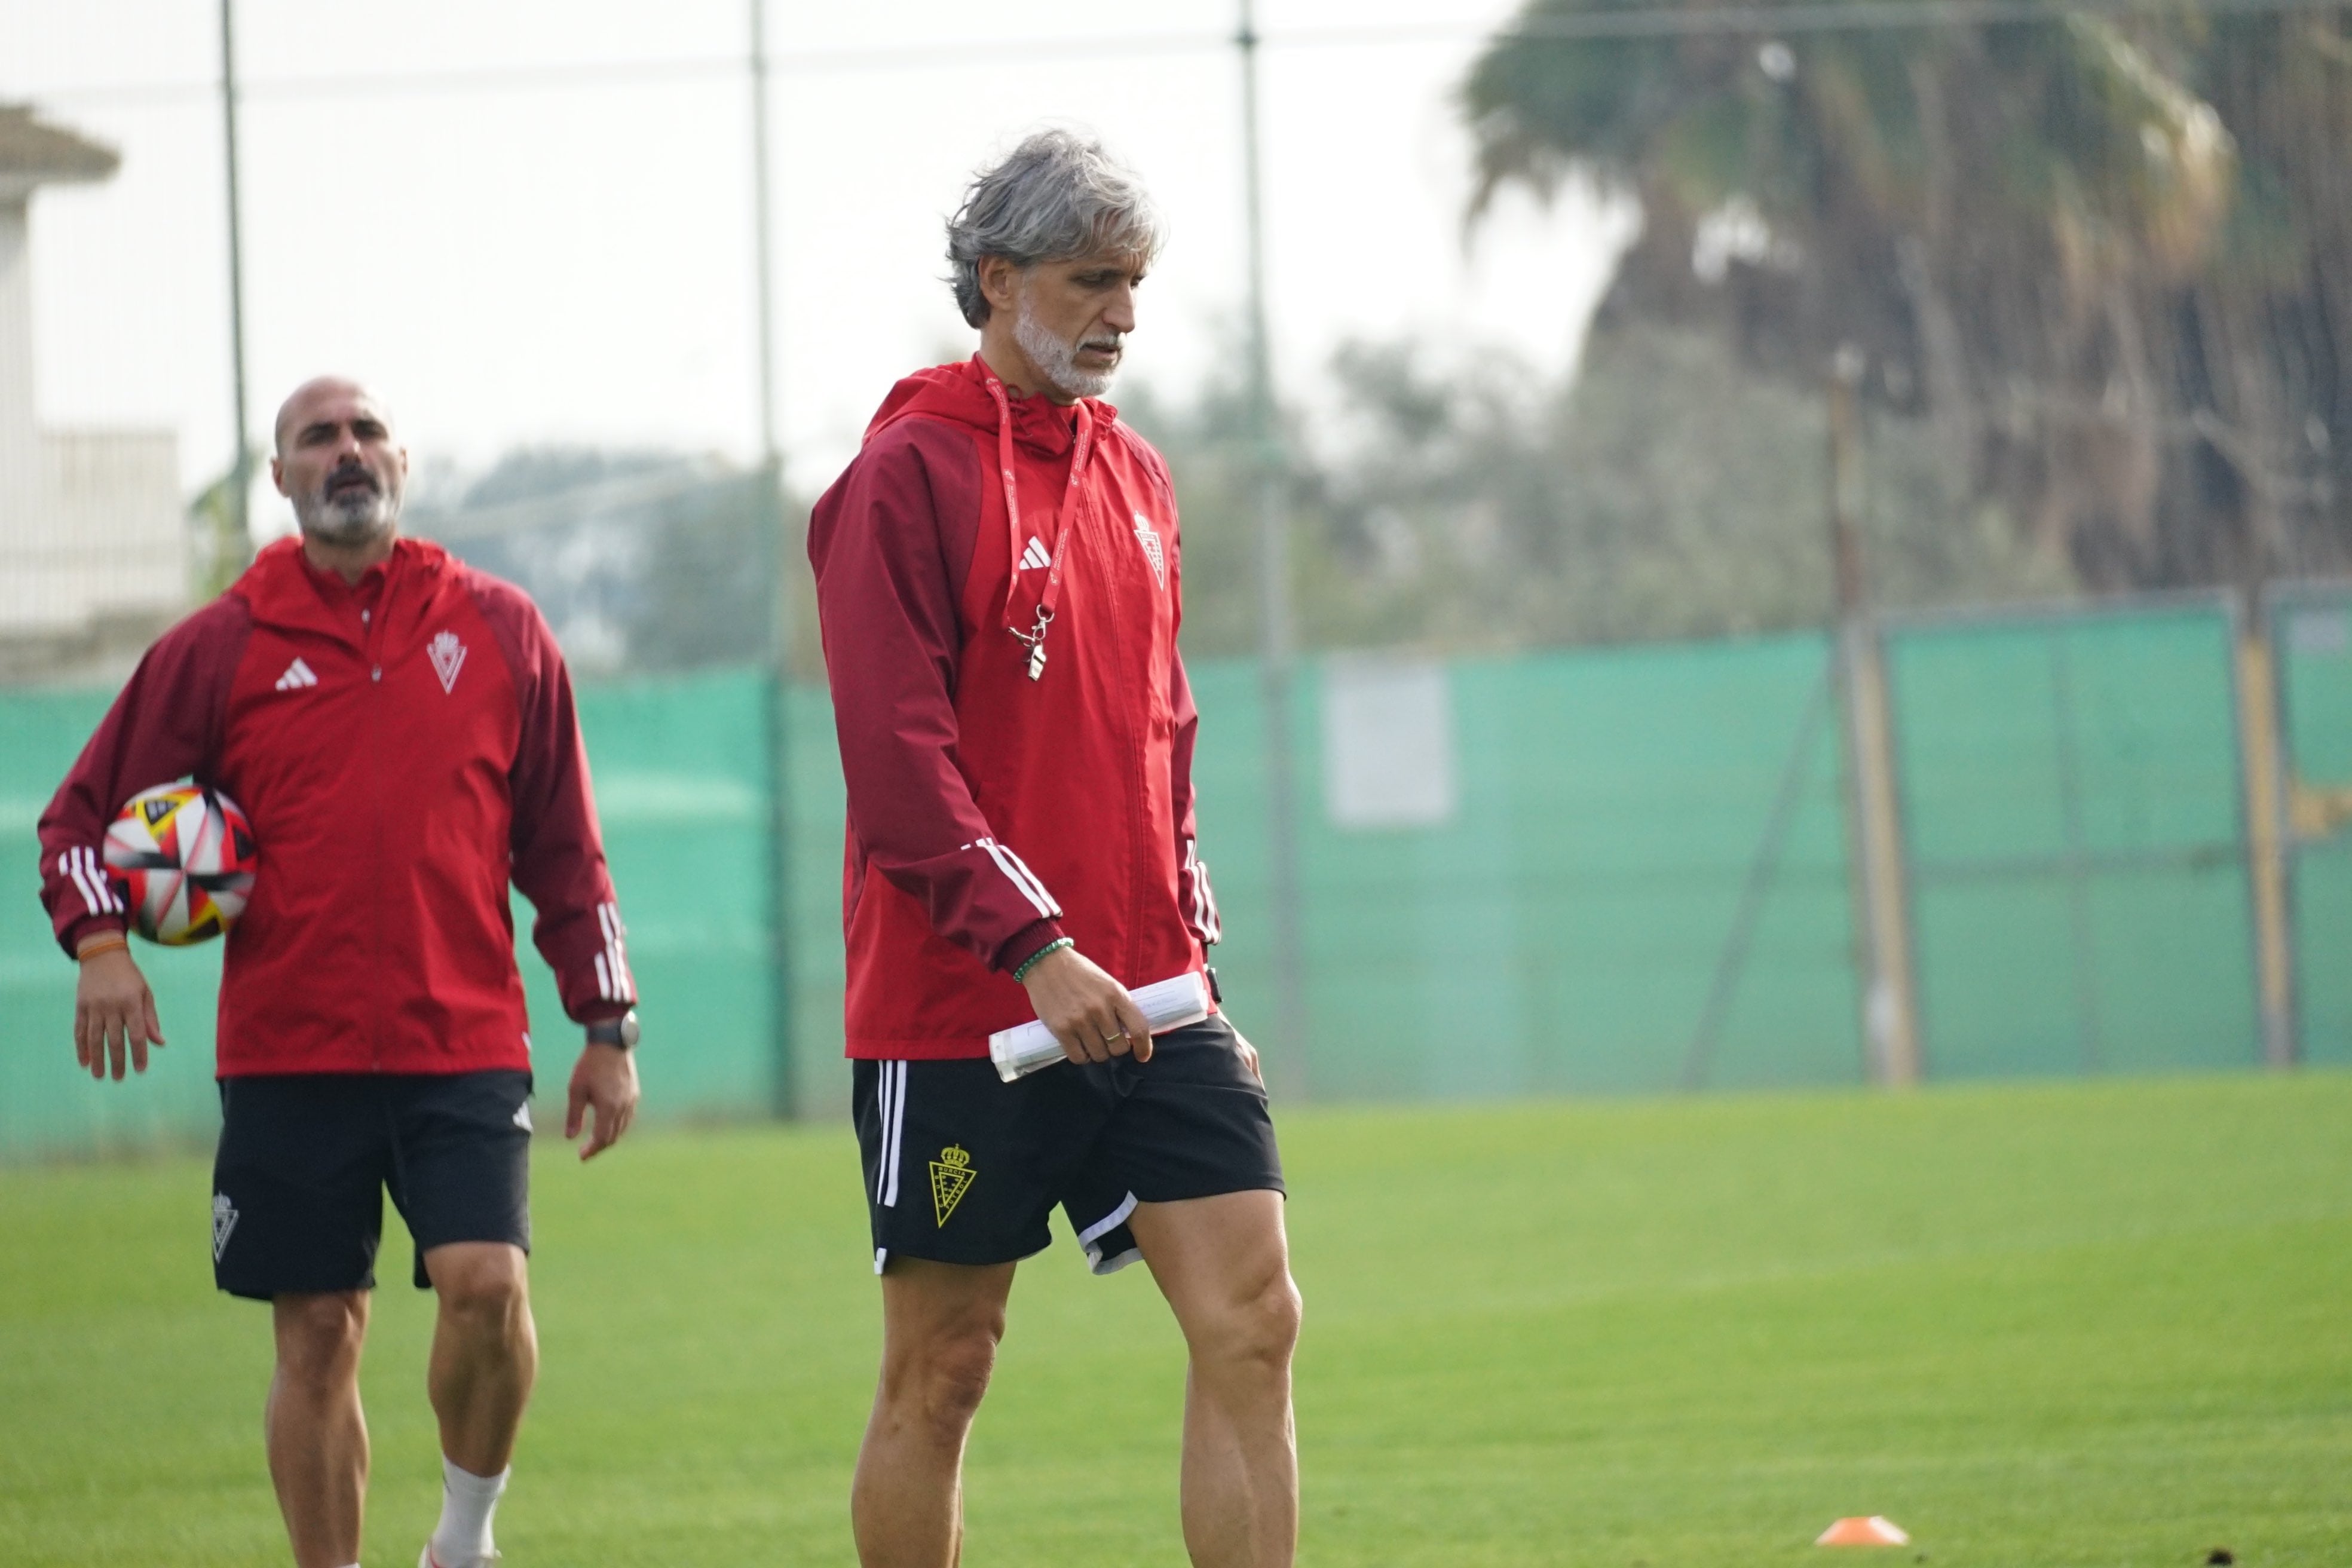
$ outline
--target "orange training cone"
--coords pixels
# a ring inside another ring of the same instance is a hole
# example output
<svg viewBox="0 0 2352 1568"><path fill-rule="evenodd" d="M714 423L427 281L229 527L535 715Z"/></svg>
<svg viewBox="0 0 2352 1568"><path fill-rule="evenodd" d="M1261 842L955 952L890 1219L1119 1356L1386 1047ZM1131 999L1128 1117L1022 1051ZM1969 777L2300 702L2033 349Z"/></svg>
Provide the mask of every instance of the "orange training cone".
<svg viewBox="0 0 2352 1568"><path fill-rule="evenodd" d="M1883 1516L1841 1518L1817 1538L1816 1544L1825 1546L1855 1545L1902 1545L1909 1543L1910 1538L1903 1530Z"/></svg>

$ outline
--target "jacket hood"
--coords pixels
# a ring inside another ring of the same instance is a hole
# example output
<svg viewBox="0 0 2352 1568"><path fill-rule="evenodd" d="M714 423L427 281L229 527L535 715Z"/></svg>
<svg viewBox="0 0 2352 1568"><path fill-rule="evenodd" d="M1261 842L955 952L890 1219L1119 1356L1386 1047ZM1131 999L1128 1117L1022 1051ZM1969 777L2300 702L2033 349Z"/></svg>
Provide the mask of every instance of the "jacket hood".
<svg viewBox="0 0 2352 1568"><path fill-rule="evenodd" d="M977 353L971 360L919 370L897 383L872 418L863 438L867 441L901 418L915 416L931 416L992 435L998 429L998 410L985 385L986 369ZM1059 457L1075 443L1074 420L1067 410L1042 395L1016 396L1007 388L1015 441L1022 447L1044 457ZM1118 416L1117 407L1096 399L1086 399L1098 431L1097 439Z"/></svg>
<svg viewBox="0 0 2352 1568"><path fill-rule="evenodd" d="M326 592L302 556L300 538L289 536L265 546L228 590L247 602L257 623L282 626L327 626L340 629L341 624L327 607ZM381 568L389 574L436 576L448 569L453 558L437 543L403 536L395 541L393 553Z"/></svg>

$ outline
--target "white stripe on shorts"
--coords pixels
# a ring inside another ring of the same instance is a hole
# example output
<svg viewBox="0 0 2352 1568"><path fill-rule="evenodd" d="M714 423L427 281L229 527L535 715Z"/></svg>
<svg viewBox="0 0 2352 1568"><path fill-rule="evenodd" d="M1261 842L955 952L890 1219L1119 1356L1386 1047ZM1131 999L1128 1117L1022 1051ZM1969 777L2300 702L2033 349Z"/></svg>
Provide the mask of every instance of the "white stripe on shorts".
<svg viewBox="0 0 2352 1568"><path fill-rule="evenodd" d="M1077 1240L1092 1253L1092 1244L1102 1236L1124 1222L1131 1215L1138 1205L1138 1197L1130 1191L1121 1203L1108 1215L1078 1233Z"/></svg>
<svg viewBox="0 0 2352 1568"><path fill-rule="evenodd" d="M882 1061L879 1065L879 1092L882 1124L881 1170L877 1176L877 1202L881 1206L895 1207L898 1193L898 1170L901 1150L908 1062Z"/></svg>
<svg viewBox="0 0 2352 1568"><path fill-rule="evenodd" d="M1089 1264L1090 1271L1097 1276L1108 1276L1139 1260L1141 1255L1139 1248L1132 1247L1113 1257L1106 1258L1098 1243L1101 1237L1122 1224L1132 1215L1138 1205L1138 1198L1131 1191L1112 1212L1078 1233L1078 1240Z"/></svg>

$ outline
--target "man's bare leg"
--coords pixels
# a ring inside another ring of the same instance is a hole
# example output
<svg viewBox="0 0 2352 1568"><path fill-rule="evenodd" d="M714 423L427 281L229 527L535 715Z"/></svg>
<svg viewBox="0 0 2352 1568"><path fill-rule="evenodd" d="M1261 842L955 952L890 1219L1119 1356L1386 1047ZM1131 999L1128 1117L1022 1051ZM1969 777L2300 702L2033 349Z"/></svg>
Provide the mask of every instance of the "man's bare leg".
<svg viewBox="0 0 2352 1568"><path fill-rule="evenodd" d="M370 1310L367 1291L283 1294L272 1301L277 1364L264 1413L269 1468L298 1568L343 1568L359 1561L370 1451L357 1380Z"/></svg>
<svg viewBox="0 0 2352 1568"><path fill-rule="evenodd" d="M453 1463L477 1476L495 1476L508 1468L538 1367L535 1326L529 1303L526 1258L520 1248L505 1243L451 1243L427 1250L423 1260L438 1296L438 1313L428 1368L428 1393L439 1423L444 1455Z"/></svg>
<svg viewBox="0 0 2352 1568"><path fill-rule="evenodd" d="M1196 1568L1286 1568L1295 1559L1297 1528L1297 1482L1289 1365L1300 1322L1301 1300L1288 1271L1281 1194L1255 1190L1173 1203L1139 1205L1129 1223L1143 1255L1184 1332L1190 1352L1181 1475L1181 1517L1187 1550Z"/></svg>
<svg viewBox="0 0 2352 1568"><path fill-rule="evenodd" d="M535 1379L538 1349L528 1295L526 1258L520 1247L505 1243L450 1243L425 1251L424 1267L438 1296L438 1312L428 1369L428 1394L438 1419L444 1460L443 1507L425 1559L429 1564L469 1568L493 1554L492 1516L501 1494L523 1412Z"/></svg>
<svg viewBox="0 0 2352 1568"><path fill-rule="evenodd" d="M915 1259L892 1261L882 1279L885 1339L877 1393L853 1481L852 1511L856 1547L863 1568L950 1568L960 1561L961 1531L961 1466L969 1429L987 1388L997 1346L1003 1335L1014 1265L968 1267Z"/></svg>

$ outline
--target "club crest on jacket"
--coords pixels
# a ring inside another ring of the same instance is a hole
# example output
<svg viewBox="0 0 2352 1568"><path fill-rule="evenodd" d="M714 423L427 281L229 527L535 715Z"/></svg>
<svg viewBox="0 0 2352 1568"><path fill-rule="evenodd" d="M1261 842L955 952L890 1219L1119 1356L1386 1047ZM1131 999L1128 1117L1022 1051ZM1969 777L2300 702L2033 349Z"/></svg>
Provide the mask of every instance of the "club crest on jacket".
<svg viewBox="0 0 2352 1568"><path fill-rule="evenodd" d="M1134 514L1135 532L1150 562L1160 587L1164 591L1167 585L1165 557L1160 536L1150 525L1144 514L1138 512Z"/></svg>
<svg viewBox="0 0 2352 1568"><path fill-rule="evenodd" d="M455 634L445 629L431 639L427 648L428 656L446 693L452 693L467 656L467 647Z"/></svg>

